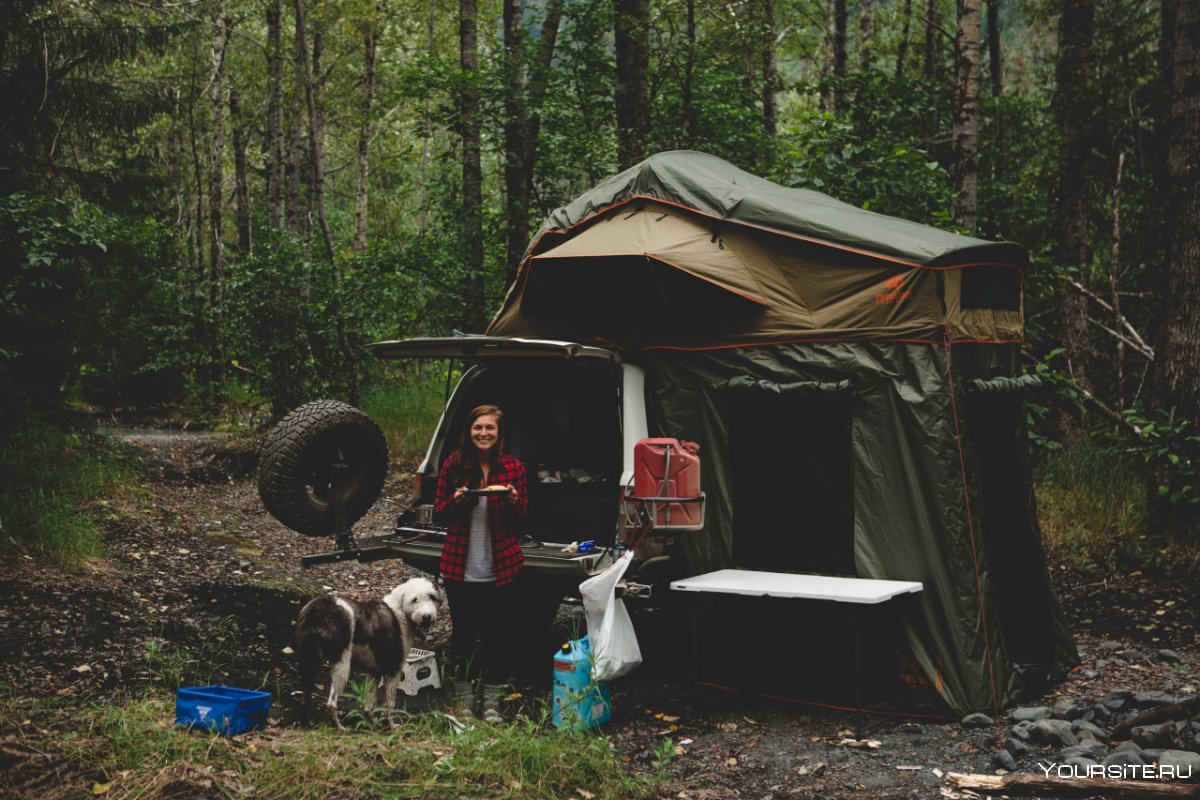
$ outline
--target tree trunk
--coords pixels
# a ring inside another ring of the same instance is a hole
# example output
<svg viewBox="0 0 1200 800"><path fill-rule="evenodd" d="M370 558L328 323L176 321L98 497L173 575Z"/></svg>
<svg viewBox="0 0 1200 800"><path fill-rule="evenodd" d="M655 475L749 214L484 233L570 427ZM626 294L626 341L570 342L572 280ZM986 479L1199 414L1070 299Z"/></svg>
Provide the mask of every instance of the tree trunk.
<svg viewBox="0 0 1200 800"><path fill-rule="evenodd" d="M845 91L844 82L847 72L847 7L846 0L833 0L834 33L833 42L833 74L836 80L834 93L833 106L834 113L842 113L845 109Z"/></svg>
<svg viewBox="0 0 1200 800"><path fill-rule="evenodd" d="M287 145L288 154L286 194L286 212L288 226L293 233L307 235L310 229L308 218L301 205L301 188L306 162L304 158L302 120L304 116L305 76L308 71L307 44L301 33L301 25L297 20L295 28L292 83L289 101L290 120Z"/></svg>
<svg viewBox="0 0 1200 800"><path fill-rule="evenodd" d="M552 67L563 5L563 0L549 0L546 7L546 13L541 30L537 63L537 69L530 80L528 105L529 111L529 128L526 138L526 147L525 162L531 194L537 160L541 121L541 112Z"/></svg>
<svg viewBox="0 0 1200 800"><path fill-rule="evenodd" d="M979 0L958 0L958 23L956 41L956 86L953 133L955 198L953 216L958 224L970 230L977 226L977 199L978 113L980 82L981 9Z"/></svg>
<svg viewBox="0 0 1200 800"><path fill-rule="evenodd" d="M696 50L695 0L686 0L686 52L684 70L681 88L681 100L682 112L680 121L683 146L690 147L695 130L695 116L693 90Z"/></svg>
<svg viewBox="0 0 1200 800"><path fill-rule="evenodd" d="M905 0L902 15L902 29L899 42L895 70L895 78L899 80L903 78L904 74L904 66L908 50L912 11L912 0Z"/></svg>
<svg viewBox="0 0 1200 800"><path fill-rule="evenodd" d="M268 218L268 226L273 232L282 229L284 222L284 157L282 103L283 80L282 75L282 0L270 0L267 9L267 123L266 127Z"/></svg>
<svg viewBox="0 0 1200 800"><path fill-rule="evenodd" d="M239 254L245 256L252 252L252 218L247 177L247 163L245 126L241 111L239 94L235 88L229 91L229 107L233 141L235 164L235 191Z"/></svg>
<svg viewBox="0 0 1200 800"><path fill-rule="evenodd" d="M928 80L935 79L937 72L938 0L925 0L924 54L923 75Z"/></svg>
<svg viewBox="0 0 1200 800"><path fill-rule="evenodd" d="M424 236L428 222L428 206L429 202L428 185L431 151L430 131L432 126L430 97L428 89L423 99L422 112L422 140L420 164L420 203L417 223L419 236ZM428 57L432 60L436 54L436 17L435 0L429 0L426 21L426 41ZM419 362L424 365L424 358ZM425 291L422 285L421 292Z"/></svg>
<svg viewBox="0 0 1200 800"><path fill-rule="evenodd" d="M1194 424L1200 424L1200 309L1200 187L1197 182L1200 171L1200 8L1189 0L1173 0L1163 5L1163 27L1172 31L1165 73L1169 103L1166 121L1166 161L1168 182L1167 213L1169 235L1167 289L1162 315L1164 322L1158 345L1152 385L1158 407L1178 413Z"/></svg>
<svg viewBox="0 0 1200 800"><path fill-rule="evenodd" d="M774 0L762 0L763 6L762 80L762 103L764 132L770 145L777 134L777 126L778 114L776 96L779 81L777 71L776 48L776 20ZM694 36L694 21L689 17L689 36ZM689 15L694 11L689 3ZM689 59L693 56L689 48ZM767 162L764 167L771 166Z"/></svg>
<svg viewBox="0 0 1200 800"><path fill-rule="evenodd" d="M1077 271L1079 281L1086 289L1092 252L1089 234L1089 212L1087 191L1091 183L1091 157L1094 136L1091 120L1094 111L1090 101L1090 51L1094 30L1094 0L1063 0L1060 20L1058 61L1056 67L1056 108L1062 133L1062 152L1059 160L1058 197L1056 212L1057 243L1055 257L1060 266ZM1060 296L1060 337L1065 356L1068 376L1084 389L1090 389L1086 296L1079 292L1063 291ZM1064 417L1063 426L1069 434L1080 433L1073 422Z"/></svg>
<svg viewBox="0 0 1200 800"><path fill-rule="evenodd" d="M363 79L364 91L363 112L357 148L357 178L354 250L361 251L366 248L367 240L368 205L369 151L372 130L371 119L373 109L376 69L376 26L382 17L380 7L377 1L375 11L364 39L364 62Z"/></svg>
<svg viewBox="0 0 1200 800"><path fill-rule="evenodd" d="M649 0L614 0L614 26L616 69L615 103L618 140L618 165L621 171L645 159L650 124L648 88L649 34Z"/></svg>
<svg viewBox="0 0 1200 800"><path fill-rule="evenodd" d="M213 69L211 84L212 110L211 118L209 172L209 293L211 302L215 305L220 299L224 265L224 250L222 236L223 183L224 179L223 164L225 145L225 59L231 23L226 14L224 0L219 3L214 19L214 37L212 53Z"/></svg>
<svg viewBox="0 0 1200 800"><path fill-rule="evenodd" d="M462 146L462 228L463 262L467 272L464 296L465 305L463 323L467 332L482 332L485 325L484 309L485 287L483 270L484 260L482 229L482 180L478 77L477 18L476 0L460 0L459 40L460 48L460 67L464 78L460 95L460 130Z"/></svg>
<svg viewBox="0 0 1200 800"><path fill-rule="evenodd" d="M359 401L357 370L358 360L348 336L341 300L341 270L337 260L334 244L325 209L324 188L324 124L319 102L319 88L323 81L320 68L323 37L318 30L314 37L314 45L310 64L307 42L305 0L295 0L297 41L300 51L298 60L302 65L301 79L303 83L308 120L312 202L318 220L330 267L333 286L331 308L334 319L339 346L345 359L350 403L357 405Z"/></svg>
<svg viewBox="0 0 1200 800"><path fill-rule="evenodd" d="M1001 0L987 0L987 35L990 79L993 98L999 98L1003 92L1003 66L1002 62L999 11Z"/></svg>
<svg viewBox="0 0 1200 800"><path fill-rule="evenodd" d="M505 158L504 168L506 211L506 274L512 277L528 243L529 179L525 161L528 150L529 122L524 94L526 80L524 65L526 39L523 24L523 0L503 0L503 21L505 56L505 122L504 126Z"/></svg>
<svg viewBox="0 0 1200 800"><path fill-rule="evenodd" d="M860 0L859 32L859 70L864 73L870 70L872 58L871 45L873 34L873 20L874 0Z"/></svg>

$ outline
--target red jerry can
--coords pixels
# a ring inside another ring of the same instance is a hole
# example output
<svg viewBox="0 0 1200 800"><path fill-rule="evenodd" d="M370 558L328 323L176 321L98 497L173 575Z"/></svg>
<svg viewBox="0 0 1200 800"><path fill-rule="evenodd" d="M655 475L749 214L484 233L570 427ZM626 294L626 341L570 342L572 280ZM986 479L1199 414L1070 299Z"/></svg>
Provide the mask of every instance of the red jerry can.
<svg viewBox="0 0 1200 800"><path fill-rule="evenodd" d="M671 438L647 438L640 441L634 446L634 494L640 502L645 503L656 530L698 530L703 527L704 516L703 494L701 490L700 460L697 455L698 445ZM653 498L673 498L676 502L655 502Z"/></svg>

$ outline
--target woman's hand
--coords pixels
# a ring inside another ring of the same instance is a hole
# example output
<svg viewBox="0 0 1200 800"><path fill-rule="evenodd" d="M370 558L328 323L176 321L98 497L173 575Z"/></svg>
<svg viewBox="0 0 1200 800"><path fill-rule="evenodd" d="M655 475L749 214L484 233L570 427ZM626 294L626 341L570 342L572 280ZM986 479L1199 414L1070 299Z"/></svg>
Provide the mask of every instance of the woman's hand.
<svg viewBox="0 0 1200 800"><path fill-rule="evenodd" d="M466 496L467 487L463 486L456 489L451 501L457 505L462 505Z"/></svg>
<svg viewBox="0 0 1200 800"><path fill-rule="evenodd" d="M515 487L511 484L507 485L508 493L505 497L511 502L516 502L519 498L518 492Z"/></svg>

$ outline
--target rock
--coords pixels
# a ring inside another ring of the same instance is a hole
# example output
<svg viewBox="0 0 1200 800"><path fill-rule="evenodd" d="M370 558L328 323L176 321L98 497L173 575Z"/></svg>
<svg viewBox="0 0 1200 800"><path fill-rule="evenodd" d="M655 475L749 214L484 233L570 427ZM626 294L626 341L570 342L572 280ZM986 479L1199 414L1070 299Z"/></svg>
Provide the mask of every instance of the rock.
<svg viewBox="0 0 1200 800"><path fill-rule="evenodd" d="M1178 730L1174 724L1169 722L1156 725L1139 726L1132 729L1130 739L1144 748L1156 747L1169 748L1178 744Z"/></svg>
<svg viewBox="0 0 1200 800"><path fill-rule="evenodd" d="M1161 691L1151 690L1150 691L1140 692L1134 695L1131 699L1131 704L1138 708L1150 708L1173 704L1178 701L1176 697Z"/></svg>
<svg viewBox="0 0 1200 800"><path fill-rule="evenodd" d="M1160 662L1173 664L1182 663L1183 659L1179 654L1172 650L1168 649L1160 649L1156 654L1156 659Z"/></svg>
<svg viewBox="0 0 1200 800"><path fill-rule="evenodd" d="M1016 759L1020 759L1029 752L1029 746L1017 738L1009 737L1005 744L1005 749Z"/></svg>
<svg viewBox="0 0 1200 800"><path fill-rule="evenodd" d="M988 728L995 724L993 718L981 713L974 713L964 717L961 721L961 725L965 727L978 728Z"/></svg>
<svg viewBox="0 0 1200 800"><path fill-rule="evenodd" d="M991 760L992 766L998 769L1003 769L1009 772L1016 772L1017 766L1014 757L1008 750L1002 749L992 753Z"/></svg>
<svg viewBox="0 0 1200 800"><path fill-rule="evenodd" d="M1078 673L1079 677L1085 680L1092 680L1098 677L1100 673L1095 670L1086 669L1082 670Z"/></svg>
<svg viewBox="0 0 1200 800"><path fill-rule="evenodd" d="M1133 752L1139 754L1141 753L1141 748L1134 742L1130 741L1126 741L1114 748L1113 752Z"/></svg>
<svg viewBox="0 0 1200 800"><path fill-rule="evenodd" d="M1091 722L1085 719L1079 719L1072 722L1072 730L1078 737L1086 732L1095 738L1103 740L1108 738L1108 732Z"/></svg>
<svg viewBox="0 0 1200 800"><path fill-rule="evenodd" d="M1027 722L1023 722L1015 725L1010 729L1011 736L1021 741L1027 742L1031 739L1030 728L1033 723Z"/></svg>
<svg viewBox="0 0 1200 800"><path fill-rule="evenodd" d="M1148 748L1143 750L1141 754L1142 758L1148 762L1156 762L1162 754L1167 751L1160 748Z"/></svg>
<svg viewBox="0 0 1200 800"><path fill-rule="evenodd" d="M1127 662L1132 663L1144 661L1146 660L1145 656L1139 651L1134 649L1128 649L1117 653L1117 657Z"/></svg>
<svg viewBox="0 0 1200 800"><path fill-rule="evenodd" d="M1053 712L1049 707L1043 706L1036 707L1026 707L1014 709L1010 714L1010 718L1016 722L1030 722L1047 719L1053 717Z"/></svg>
<svg viewBox="0 0 1200 800"><path fill-rule="evenodd" d="M1109 640L1101 643L1098 649L1103 652L1112 653L1124 649L1124 644L1114 641Z"/></svg>
<svg viewBox="0 0 1200 800"><path fill-rule="evenodd" d="M1077 717L1083 710L1073 699L1067 698L1062 698L1055 702L1052 708L1052 716L1059 718L1071 720Z"/></svg>
<svg viewBox="0 0 1200 800"><path fill-rule="evenodd" d="M1061 751L1061 756L1064 760L1074 757L1080 756L1092 759L1096 759L1104 757L1108 753L1108 749L1103 743L1094 742L1083 742L1078 745L1065 748Z"/></svg>
<svg viewBox="0 0 1200 800"><path fill-rule="evenodd" d="M1048 744L1058 747L1067 747L1079 744L1078 740L1071 730L1071 725L1068 721L1052 719L1042 719L1033 723L1029 730L1030 736L1034 741L1044 744Z"/></svg>
<svg viewBox="0 0 1200 800"><path fill-rule="evenodd" d="M1191 751L1168 749L1159 756L1158 761L1159 766L1171 766L1175 768L1175 774L1179 777L1194 780L1200 780L1200 754Z"/></svg>
<svg viewBox="0 0 1200 800"><path fill-rule="evenodd" d="M1117 749L1102 759L1100 763L1105 766L1120 765L1118 766L1141 765L1145 763L1140 754L1131 750L1123 750Z"/></svg>
<svg viewBox="0 0 1200 800"><path fill-rule="evenodd" d="M1121 710L1132 697L1133 693L1128 690L1122 689L1114 689L1107 692L1103 697L1100 702L1102 706L1111 711Z"/></svg>
<svg viewBox="0 0 1200 800"><path fill-rule="evenodd" d="M1095 766L1098 762L1092 759L1082 756L1076 756L1064 760L1063 764L1072 767L1078 767L1077 773L1086 774L1088 767Z"/></svg>

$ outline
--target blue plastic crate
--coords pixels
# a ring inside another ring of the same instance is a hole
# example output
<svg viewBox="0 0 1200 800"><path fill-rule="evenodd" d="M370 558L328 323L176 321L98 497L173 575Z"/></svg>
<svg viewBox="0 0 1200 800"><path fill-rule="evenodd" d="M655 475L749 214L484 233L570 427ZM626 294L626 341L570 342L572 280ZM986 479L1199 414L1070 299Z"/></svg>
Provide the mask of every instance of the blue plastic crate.
<svg viewBox="0 0 1200 800"><path fill-rule="evenodd" d="M266 727L271 699L270 692L249 690L220 685L198 687L182 687L177 690L176 705L176 722L180 725L209 729L226 736L233 736L252 729Z"/></svg>

